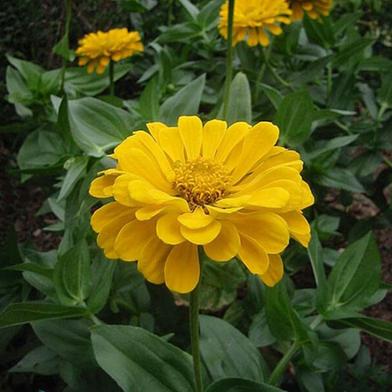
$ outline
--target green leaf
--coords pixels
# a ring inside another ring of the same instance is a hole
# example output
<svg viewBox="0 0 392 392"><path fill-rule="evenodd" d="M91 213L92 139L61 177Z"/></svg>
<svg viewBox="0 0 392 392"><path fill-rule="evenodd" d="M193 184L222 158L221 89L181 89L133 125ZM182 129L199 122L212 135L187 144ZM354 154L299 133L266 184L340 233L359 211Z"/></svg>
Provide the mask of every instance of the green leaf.
<svg viewBox="0 0 392 392"><path fill-rule="evenodd" d="M88 320L81 319L77 320L45 320L32 323L34 332L45 346L65 360L83 369L96 368L97 364L95 360L90 337L90 332L91 322Z"/></svg>
<svg viewBox="0 0 392 392"><path fill-rule="evenodd" d="M318 308L322 308L325 304L328 293L328 288L324 266L322 248L316 230L312 227L311 241L310 241L308 249L308 255L311 262L312 267L317 287L316 296L317 294L316 303Z"/></svg>
<svg viewBox="0 0 392 392"><path fill-rule="evenodd" d="M67 251L64 255L60 256L54 271L54 280L57 294L62 304L71 305L82 303L87 296L90 288L90 259L88 246L85 240L81 240L76 246Z"/></svg>
<svg viewBox="0 0 392 392"><path fill-rule="evenodd" d="M139 111L142 116L147 121L157 121L159 113L159 105L160 93L158 87L158 78L152 78L147 85L140 96L139 101Z"/></svg>
<svg viewBox="0 0 392 392"><path fill-rule="evenodd" d="M197 7L188 0L179 0L179 1L187 11L192 18L195 19L199 13L200 12Z"/></svg>
<svg viewBox="0 0 392 392"><path fill-rule="evenodd" d="M334 45L335 41L334 31L334 27L331 22L330 18L323 17L322 19L314 20L306 16L303 21L305 30L309 40L323 47L329 48Z"/></svg>
<svg viewBox="0 0 392 392"><path fill-rule="evenodd" d="M293 146L300 144L307 140L310 134L311 130L312 117L314 108L313 107L312 99L307 91L298 91L285 96L278 109L275 118L275 120L281 131L281 143Z"/></svg>
<svg viewBox="0 0 392 392"><path fill-rule="evenodd" d="M39 346L34 349L28 353L15 365L8 372L19 373L31 373L43 375L56 375L59 371L59 363L57 354L50 350L44 346Z"/></svg>
<svg viewBox="0 0 392 392"><path fill-rule="evenodd" d="M347 169L333 167L326 172L318 176L316 180L319 184L324 186L329 187L346 190L350 192L364 192L365 190L362 185L357 179L353 173Z"/></svg>
<svg viewBox="0 0 392 392"><path fill-rule="evenodd" d="M339 148L341 148L345 146L350 144L358 138L358 135L351 135L347 136L337 137L322 143L324 144L320 147L316 147L314 148L306 155L307 159L311 160L316 158L318 157L326 152L334 151Z"/></svg>
<svg viewBox="0 0 392 392"><path fill-rule="evenodd" d="M161 106L159 112L159 120L168 125L176 126L178 117L182 115L193 115L198 113L200 103L205 84L205 74L204 74L191 82L165 101Z"/></svg>
<svg viewBox="0 0 392 392"><path fill-rule="evenodd" d="M96 259L91 268L92 272L92 285L89 297L87 301L88 308L94 313L98 313L105 305L110 293L112 282L114 272L117 264L116 263L101 256Z"/></svg>
<svg viewBox="0 0 392 392"><path fill-rule="evenodd" d="M69 38L68 34L64 34L60 41L56 43L52 50L53 53L58 55L62 57L64 59L68 61L72 61L75 59L75 55L74 51L70 50L69 45Z"/></svg>
<svg viewBox="0 0 392 392"><path fill-rule="evenodd" d="M357 59L359 61L361 60L362 52L368 47L374 43L374 39L361 38L357 40L343 45L338 53L333 58L332 62L335 67L339 67L347 63Z"/></svg>
<svg viewBox="0 0 392 392"><path fill-rule="evenodd" d="M241 268L238 262L234 261L226 263L217 263L213 261L203 260L203 273L202 288L200 291L200 305L201 309L218 310L230 304L236 299L237 293L237 286L246 279L246 275Z"/></svg>
<svg viewBox="0 0 392 392"><path fill-rule="evenodd" d="M6 70L6 85L8 93L7 99L9 103L19 104L30 105L34 99L31 91L30 91L22 77L18 71L12 67L8 66Z"/></svg>
<svg viewBox="0 0 392 392"><path fill-rule="evenodd" d="M56 168L60 167L62 161L68 154L67 150L66 150L61 136L53 132L42 130L37 130L28 135L19 151L17 158L17 161L20 168L25 171L31 171L43 169Z"/></svg>
<svg viewBox="0 0 392 392"><path fill-rule="evenodd" d="M65 168L68 170L63 180L58 197L58 201L68 198L66 197L71 193L75 186L78 181L85 176L86 172L86 168L88 163L88 158L83 156L78 157L74 157L70 159L65 163Z"/></svg>
<svg viewBox="0 0 392 392"><path fill-rule="evenodd" d="M330 290L328 300L328 307L324 316L333 319L335 310L347 308L354 311L359 310L366 306L369 300L376 292L380 285L380 281L381 265L379 252L372 233L368 233L364 237L348 246L340 256L329 276L328 281L328 285Z"/></svg>
<svg viewBox="0 0 392 392"><path fill-rule="evenodd" d="M384 75L382 79L382 84L380 89L378 93L378 97L381 104L388 107L392 107L392 72L389 72Z"/></svg>
<svg viewBox="0 0 392 392"><path fill-rule="evenodd" d="M249 82L246 75L240 71L232 81L230 89L230 94L228 104L228 111L227 122L231 124L237 121L244 121L250 124L252 120L251 94L250 89Z"/></svg>
<svg viewBox="0 0 392 392"><path fill-rule="evenodd" d="M386 321L363 316L361 317L342 319L335 321L331 324L335 326L346 327L351 327L363 330L365 332L372 335L389 342L392 342L392 324L390 321Z"/></svg>
<svg viewBox="0 0 392 392"><path fill-rule="evenodd" d="M206 392L283 392L283 390L274 386L263 383L256 383L252 381L244 379L238 378L226 378L228 379L219 380L209 386L206 390Z"/></svg>
<svg viewBox="0 0 392 392"><path fill-rule="evenodd" d="M200 345L201 355L210 376L213 380L230 377L243 377L258 382L263 381L265 377L266 365L257 348L252 344L250 340L234 327L225 321L215 317L202 315L200 319L200 328L201 332L200 341Z"/></svg>
<svg viewBox="0 0 392 392"><path fill-rule="evenodd" d="M92 331L92 342L96 358L101 368L112 377L123 390L138 392L149 391L172 392L194 392L194 387L191 356L160 338L140 328L128 326L113 325L97 326Z"/></svg>
<svg viewBox="0 0 392 392"><path fill-rule="evenodd" d="M249 329L249 338L256 347L263 347L268 346L276 342L276 338L272 334L268 326L267 318L266 317L265 310L260 311L253 319Z"/></svg>
<svg viewBox="0 0 392 392"><path fill-rule="evenodd" d="M68 102L69 121L71 130L75 143L87 154L96 157L100 157L104 155L106 151L120 143L125 137L129 136L133 122L132 117L125 111L97 99L88 97Z"/></svg>
<svg viewBox="0 0 392 392"><path fill-rule="evenodd" d="M36 90L40 84L41 75L44 71L43 68L31 62L19 59L18 59L8 54L6 56L8 61L16 68L23 78L30 90Z"/></svg>
<svg viewBox="0 0 392 392"><path fill-rule="evenodd" d="M268 85L263 83L260 83L260 85L267 97L271 102L274 108L277 109L280 105L283 99L283 97L281 93L276 89L271 86Z"/></svg>
<svg viewBox="0 0 392 392"><path fill-rule="evenodd" d="M279 340L290 340L294 339L299 342L303 343L309 340L308 333L306 327L293 307L288 296L286 287L283 281L272 288L265 288L265 306L267 319L270 330L275 337Z"/></svg>
<svg viewBox="0 0 392 392"><path fill-rule="evenodd" d="M16 303L12 304L5 309L3 313L0 314L0 328L19 325L39 320L58 319L81 317L85 316L87 312L86 309L77 307L72 307L36 301L37 302L32 302Z"/></svg>
<svg viewBox="0 0 392 392"><path fill-rule="evenodd" d="M96 73L88 74L85 67L79 67L77 68L67 68L65 74L64 89L70 99L79 97L80 95L85 96L95 96L99 94L109 87L108 67L102 75L97 75ZM128 73L132 67L132 64L126 63L116 64L114 68L114 81L118 80Z"/></svg>

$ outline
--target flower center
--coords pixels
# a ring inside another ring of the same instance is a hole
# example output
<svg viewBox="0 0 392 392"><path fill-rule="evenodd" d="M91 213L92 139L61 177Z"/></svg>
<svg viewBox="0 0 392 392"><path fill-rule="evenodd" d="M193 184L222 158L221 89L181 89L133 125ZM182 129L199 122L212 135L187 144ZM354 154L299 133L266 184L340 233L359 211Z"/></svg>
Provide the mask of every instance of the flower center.
<svg viewBox="0 0 392 392"><path fill-rule="evenodd" d="M173 186L179 196L184 198L188 203L192 211L199 206L211 204L223 197L226 188L230 181L230 177L227 171L221 164L213 162L211 160L200 157L185 163L178 161L174 165L175 178Z"/></svg>

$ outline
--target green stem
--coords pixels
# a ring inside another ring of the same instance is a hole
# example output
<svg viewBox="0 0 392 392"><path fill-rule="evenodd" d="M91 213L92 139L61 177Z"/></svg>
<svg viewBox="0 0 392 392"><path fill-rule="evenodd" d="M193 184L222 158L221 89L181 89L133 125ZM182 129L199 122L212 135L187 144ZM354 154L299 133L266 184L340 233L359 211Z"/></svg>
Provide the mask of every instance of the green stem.
<svg viewBox="0 0 392 392"><path fill-rule="evenodd" d="M299 343L295 341L281 359L273 371L270 377L269 382L271 385L277 385L288 364L293 356L297 351L299 349L300 345Z"/></svg>
<svg viewBox="0 0 392 392"><path fill-rule="evenodd" d="M194 373L196 386L196 392L203 392L203 387L201 373L200 349L199 340L199 288L200 284L198 284L195 289L191 292L190 297L189 317L190 319L190 329L191 343L193 362Z"/></svg>
<svg viewBox="0 0 392 392"><path fill-rule="evenodd" d="M284 86L292 90L293 90L293 87L279 75L273 66L268 63L267 65L272 74L274 78Z"/></svg>
<svg viewBox="0 0 392 392"><path fill-rule="evenodd" d="M65 14L66 12L65 21L65 27L64 36L66 37L67 43L67 48L69 48L69 37L70 27L72 16L72 0L65 0ZM64 91L65 73L66 69L67 59L63 58L61 74L61 86L60 88L62 92Z"/></svg>
<svg viewBox="0 0 392 392"><path fill-rule="evenodd" d="M226 76L224 93L223 110L223 118L226 119L227 117L231 83L232 82L233 64L233 32L234 10L235 0L228 0L228 23L227 42L228 48L227 46L226 67Z"/></svg>
<svg viewBox="0 0 392 392"><path fill-rule="evenodd" d="M110 95L113 96L115 95L114 75L114 64L113 60L110 60L109 65L109 81L110 85L109 86L110 90Z"/></svg>
<svg viewBox="0 0 392 392"><path fill-rule="evenodd" d="M265 50L266 49L262 48L260 53L261 53L262 64L256 80L255 93L255 102L257 102L259 95L260 89L260 85L263 79L268 61L270 56L272 45L272 41L265 52Z"/></svg>

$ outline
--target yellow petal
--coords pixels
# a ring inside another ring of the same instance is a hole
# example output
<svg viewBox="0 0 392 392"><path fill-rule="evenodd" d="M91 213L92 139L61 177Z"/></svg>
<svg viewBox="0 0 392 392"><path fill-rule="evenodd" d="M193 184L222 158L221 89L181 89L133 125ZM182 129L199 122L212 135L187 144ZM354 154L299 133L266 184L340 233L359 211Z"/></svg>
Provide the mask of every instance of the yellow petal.
<svg viewBox="0 0 392 392"><path fill-rule="evenodd" d="M137 137L138 139L144 146L149 153L148 155L154 158L163 173L166 177L168 181L174 181L174 173L168 160L165 154L161 148L151 136L147 133L143 131L139 131L134 133L134 137Z"/></svg>
<svg viewBox="0 0 392 392"><path fill-rule="evenodd" d="M233 216L231 219L236 226L241 235L245 235L253 239L268 253L274 254L281 253L287 246L289 242L289 232L287 224L285 220L277 214L269 212L256 212L258 213L242 214L238 214L237 216Z"/></svg>
<svg viewBox="0 0 392 392"><path fill-rule="evenodd" d="M205 213L202 208L197 208L192 212L183 214L178 217L178 221L184 226L190 229L199 229L207 226L214 221L214 217L210 215L205 214Z"/></svg>
<svg viewBox="0 0 392 392"><path fill-rule="evenodd" d="M117 253L114 248L114 244L117 236L121 229L129 222L129 216L120 215L105 225L99 233L97 239L97 243L99 247L103 249L106 257L110 259L115 259L119 257Z"/></svg>
<svg viewBox="0 0 392 392"><path fill-rule="evenodd" d="M209 243L204 245L204 250L209 258L216 261L227 261L231 259L237 255L239 250L240 244L240 238L237 230L235 226L230 222L226 221L222 221L222 227L220 232L217 237L213 241Z"/></svg>
<svg viewBox="0 0 392 392"><path fill-rule="evenodd" d="M149 220L157 215L162 211L163 211L165 207L160 206L156 206L152 205L154 206L147 206L137 209L135 213L136 218L141 221L148 220Z"/></svg>
<svg viewBox="0 0 392 392"><path fill-rule="evenodd" d="M203 136L202 153L203 157L208 158L213 158L222 139L225 133L227 128L227 124L225 121L217 120L212 120L205 123L203 130Z"/></svg>
<svg viewBox="0 0 392 392"><path fill-rule="evenodd" d="M156 234L164 243L172 245L176 245L185 241L185 239L181 233L180 228L180 224L178 221L178 214L172 213L168 213L159 218L156 225Z"/></svg>
<svg viewBox="0 0 392 392"><path fill-rule="evenodd" d="M123 174L125 175L118 176L113 185L113 196L116 201L123 205L133 207L137 205L134 200L131 199L129 191L129 184L134 178L134 176L127 174Z"/></svg>
<svg viewBox="0 0 392 392"><path fill-rule="evenodd" d="M232 151L235 146L242 141L244 137L248 132L251 128L251 126L245 122L236 122L228 128L224 135L222 140L218 148L215 156L215 160L219 162L224 162Z"/></svg>
<svg viewBox="0 0 392 392"><path fill-rule="evenodd" d="M146 125L150 133L159 144L159 140L161 131L167 129L168 127L164 124L160 122L149 122L151 123L147 123Z"/></svg>
<svg viewBox="0 0 392 392"><path fill-rule="evenodd" d="M260 122L250 130L244 138L243 142L242 151L239 158L237 167L235 169L232 175L233 181L234 183L239 180L250 171L250 169L270 151L278 139L279 135L279 128L270 122Z"/></svg>
<svg viewBox="0 0 392 392"><path fill-rule="evenodd" d="M124 226L118 234L114 244L114 248L116 252L122 260L127 261L134 261L139 259L141 252L146 244L154 234L154 224L150 221L143 221L133 220Z"/></svg>
<svg viewBox="0 0 392 392"><path fill-rule="evenodd" d="M115 154L122 169L130 173L131 174L139 176L159 189L170 192L171 188L171 184L164 176L159 166L147 153L140 149L132 147L119 149L118 146L115 150Z"/></svg>
<svg viewBox="0 0 392 392"><path fill-rule="evenodd" d="M195 288L199 281L200 273L199 256L198 258L197 246L186 242L183 243L172 248L167 258L164 270L165 282L168 288L173 291L180 293L186 293L190 292Z"/></svg>
<svg viewBox="0 0 392 392"><path fill-rule="evenodd" d="M184 226L181 226L180 229L182 236L193 244L202 245L206 244L214 240L218 235L221 229L221 223L215 220L207 226L199 229L190 229Z"/></svg>
<svg viewBox="0 0 392 392"><path fill-rule="evenodd" d="M269 208L276 209L285 207L290 198L290 195L288 191L282 188L278 187L273 187L269 188L263 189L252 194L250 200L245 204L248 206L253 206L265 208Z"/></svg>
<svg viewBox="0 0 392 392"><path fill-rule="evenodd" d="M258 39L261 45L265 47L268 46L270 41L268 36L262 28L259 28L258 31Z"/></svg>
<svg viewBox="0 0 392 392"><path fill-rule="evenodd" d="M252 274L262 274L266 272L268 268L269 264L269 259L267 254L263 248L252 238L242 234L241 233L240 238L241 245L238 254L241 260L246 266Z"/></svg>
<svg viewBox="0 0 392 392"><path fill-rule="evenodd" d="M164 282L164 269L166 260L171 248L170 246L165 244L157 238L153 237L145 246L142 251L137 264L139 270L149 282L156 284L160 284Z"/></svg>
<svg viewBox="0 0 392 392"><path fill-rule="evenodd" d="M101 231L103 227L116 218L125 215L129 216L129 220L131 220L133 216L133 211L131 208L125 207L116 202L112 202L107 204L106 204L94 212L91 218L91 225L94 231L97 232Z"/></svg>
<svg viewBox="0 0 392 392"><path fill-rule="evenodd" d="M287 222L290 233L293 237L305 247L307 247L310 240L310 225L306 219L300 211L293 211L281 214L280 214L285 221Z"/></svg>
<svg viewBox="0 0 392 392"><path fill-rule="evenodd" d="M276 284L282 279L284 272L284 268L282 260L280 255L269 255L269 261L270 261L268 269L264 274L259 275L260 278L267 286L272 287Z"/></svg>
<svg viewBox="0 0 392 392"><path fill-rule="evenodd" d="M197 158L200 154L202 142L203 130L203 126L201 120L196 116L181 116L178 121L178 127L180 136L189 160Z"/></svg>
<svg viewBox="0 0 392 392"><path fill-rule="evenodd" d="M307 208L308 207L314 204L315 200L310 188L308 184L304 181L303 182L302 180L301 185L303 191L302 198L302 202L300 208L301 209Z"/></svg>
<svg viewBox="0 0 392 392"><path fill-rule="evenodd" d="M108 175L103 175L93 180L90 186L89 190L89 194L94 197L99 198L106 198L112 196L112 186L119 174L112 174Z"/></svg>
<svg viewBox="0 0 392 392"><path fill-rule="evenodd" d="M159 136L159 143L164 151L170 158L173 162L178 161L184 162L185 159L184 154L184 148L179 132L178 128L170 127L166 129L161 129Z"/></svg>

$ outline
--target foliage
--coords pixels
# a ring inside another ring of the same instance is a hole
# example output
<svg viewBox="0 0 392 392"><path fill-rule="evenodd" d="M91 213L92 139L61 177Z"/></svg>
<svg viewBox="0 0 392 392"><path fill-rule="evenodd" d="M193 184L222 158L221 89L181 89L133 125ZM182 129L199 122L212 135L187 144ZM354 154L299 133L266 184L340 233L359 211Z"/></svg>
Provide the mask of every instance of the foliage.
<svg viewBox="0 0 392 392"><path fill-rule="evenodd" d="M194 391L186 312L189 299L145 282L134 264L107 260L97 248L89 220L96 203L87 191L97 172L111 167L106 155L134 130L145 129L145 123L153 120L174 124L179 115L198 114L205 119L222 117L226 44L217 31L220 1L169 1L164 6L153 0L118 0L115 5L144 33L145 55L115 65L114 80L125 84L117 97L108 95L109 79L108 70L100 76L68 64L65 68L48 69L9 53L6 74L7 102L13 105L19 121L1 125L1 130L16 133L23 142L16 156L21 181L47 181L50 185L45 206L56 218L56 223L44 229L61 235L60 247L44 253L28 243L17 243L12 227L1 255L0 296L0 353L11 350L16 338L26 343L23 351L16 352L17 363L6 363L12 378L27 372L33 377L54 376L71 390L96 391ZM304 160L304 176L315 194L316 204L306 213L313 222L313 236L307 252L292 244L283 256L288 274L275 288L269 288L243 270L236 260L215 265L206 259L201 289L201 350L205 391L270 391L289 388L290 380L302 391L332 391L344 386L361 385L366 372L381 388L389 389L392 382L373 366L360 337L362 332L392 342L392 323L367 316L364 309L381 301L390 289L381 276L381 262L374 231L391 225L391 198L386 190L392 181L391 160L392 88L392 62L385 54L386 35L364 27L370 15L379 13L378 0L338 2L332 14L318 22L308 18L290 25L265 49L238 43L234 53L234 77L230 92L228 121L274 121L281 129L281 144L299 150ZM379 212L360 219L349 212L360 196L372 200ZM292 372L275 376L276 363L289 352ZM311 287L298 284L308 263L312 268ZM381 15L381 25L388 16Z"/></svg>

